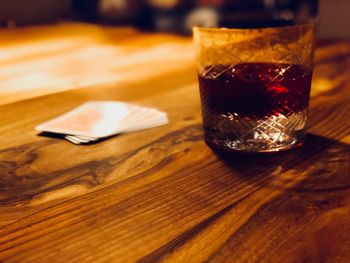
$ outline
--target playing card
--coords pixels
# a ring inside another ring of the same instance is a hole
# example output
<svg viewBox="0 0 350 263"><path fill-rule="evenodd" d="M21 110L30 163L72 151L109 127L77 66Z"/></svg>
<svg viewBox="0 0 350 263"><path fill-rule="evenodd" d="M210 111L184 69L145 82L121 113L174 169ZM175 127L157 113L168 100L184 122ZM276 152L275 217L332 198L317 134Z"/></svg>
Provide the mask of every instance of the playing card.
<svg viewBox="0 0 350 263"><path fill-rule="evenodd" d="M136 131L166 124L168 121L167 114L152 108L143 107L136 105L123 102L103 101L90 101L52 120L46 122L36 127L37 131L43 131L71 135L66 137L69 140L75 143L82 143L113 135L118 133ZM77 137L72 137L73 135Z"/></svg>

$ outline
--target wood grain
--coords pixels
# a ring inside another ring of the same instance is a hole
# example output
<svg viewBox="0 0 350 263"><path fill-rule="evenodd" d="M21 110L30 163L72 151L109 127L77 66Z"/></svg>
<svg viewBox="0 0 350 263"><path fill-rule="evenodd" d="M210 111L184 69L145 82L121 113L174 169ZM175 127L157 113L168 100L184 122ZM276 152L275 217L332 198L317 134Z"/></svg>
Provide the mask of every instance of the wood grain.
<svg viewBox="0 0 350 263"><path fill-rule="evenodd" d="M171 39L173 45L189 45L178 56L184 58L173 65L172 57L163 67L171 66L169 70L160 70L151 75L133 79L129 73L121 81L102 84L94 83L90 86L52 94L43 89L40 97L24 100L9 95L0 108L0 130L1 134L0 155L0 261L7 262L259 262L350 262L350 256L350 121L350 43L343 41L328 41L321 44L316 53L316 64L311 103L310 132L304 146L289 152L272 155L233 155L213 151L203 143L198 91L193 60L187 56L191 41L169 36L162 40L159 35L146 35L145 40L150 48L160 47ZM170 125L139 132L121 135L99 143L86 146L75 146L63 140L36 135L33 126L91 99L123 100L156 107L169 113ZM141 52L143 45L136 33L125 36L135 52ZM142 69L135 65L135 74ZM159 63L149 67L160 68ZM149 63L147 56L142 64Z"/></svg>

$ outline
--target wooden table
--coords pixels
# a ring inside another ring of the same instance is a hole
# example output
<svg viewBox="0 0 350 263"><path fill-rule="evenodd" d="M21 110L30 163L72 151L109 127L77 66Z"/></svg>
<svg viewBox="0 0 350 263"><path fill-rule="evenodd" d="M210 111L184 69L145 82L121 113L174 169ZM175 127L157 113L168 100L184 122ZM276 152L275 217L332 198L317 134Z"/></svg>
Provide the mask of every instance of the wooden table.
<svg viewBox="0 0 350 263"><path fill-rule="evenodd" d="M350 262L350 42L330 41L320 43L316 53L316 64L311 103L310 132L304 147L288 152L265 156L217 154L203 143L199 100L191 40L175 36L142 34L129 29L100 28L94 25L60 25L1 32L0 50L6 50L0 57L0 133L0 262L157 262ZM34 126L90 99L122 100L156 107L169 113L170 123L166 126L119 136L89 146L75 146L66 141L35 135Z"/></svg>

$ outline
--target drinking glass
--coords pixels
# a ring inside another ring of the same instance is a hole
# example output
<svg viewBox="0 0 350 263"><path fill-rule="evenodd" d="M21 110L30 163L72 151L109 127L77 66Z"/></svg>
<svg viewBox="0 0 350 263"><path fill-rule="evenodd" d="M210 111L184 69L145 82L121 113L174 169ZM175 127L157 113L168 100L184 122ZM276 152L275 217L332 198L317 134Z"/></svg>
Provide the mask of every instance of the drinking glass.
<svg viewBox="0 0 350 263"><path fill-rule="evenodd" d="M244 29L204 28L195 27L193 30L198 62L198 74L205 141L212 147L227 150L243 152L273 152L288 149L302 144L306 131L313 65L314 36L315 24L305 24L293 26L273 28Z"/></svg>

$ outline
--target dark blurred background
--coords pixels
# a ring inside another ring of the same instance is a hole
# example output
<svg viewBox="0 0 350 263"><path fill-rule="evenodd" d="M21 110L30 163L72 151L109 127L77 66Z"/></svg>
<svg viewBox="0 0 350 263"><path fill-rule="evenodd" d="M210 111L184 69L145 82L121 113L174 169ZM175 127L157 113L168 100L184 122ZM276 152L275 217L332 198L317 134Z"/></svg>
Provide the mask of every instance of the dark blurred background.
<svg viewBox="0 0 350 263"><path fill-rule="evenodd" d="M144 30L171 32L189 34L193 25L212 27L220 26L227 27L256 27L290 25L309 21L316 18L320 19L319 34L323 37L350 37L350 33L347 19L350 9L350 0L344 0L212 0L0 0L0 23L2 27L15 27L43 23L51 23L62 20L79 21L117 25L130 25L138 27Z"/></svg>

